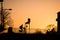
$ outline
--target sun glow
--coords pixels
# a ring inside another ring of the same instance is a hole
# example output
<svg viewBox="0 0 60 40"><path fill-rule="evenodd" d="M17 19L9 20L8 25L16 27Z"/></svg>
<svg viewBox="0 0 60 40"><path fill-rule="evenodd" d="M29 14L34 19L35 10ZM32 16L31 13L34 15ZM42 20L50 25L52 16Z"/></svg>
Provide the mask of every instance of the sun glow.
<svg viewBox="0 0 60 40"><path fill-rule="evenodd" d="M11 26L14 28L13 31L16 32L14 31L19 32L18 29L19 31L19 27L22 23L25 27L25 23L29 17L31 20L30 28L32 29L36 29L34 30L32 30L31 33L33 33L33 31L36 32L37 31L42 33L45 34L48 32L46 31L50 32L54 27L54 31L57 32L58 31L57 28L56 17L57 19L57 12L60 11L60 0L51 0L45 1L41 0L43 1L39 0L41 1L35 0L4 0L3 5L4 3L3 7L4 5L4 8L12 8L12 11L9 12L11 12L11 16L13 20L13 24L15 25ZM30 27L28 27L27 30L30 30L28 28ZM47 27L47 25L48 25L48 26ZM56 25L56 26L55 27L55 25Z"/></svg>

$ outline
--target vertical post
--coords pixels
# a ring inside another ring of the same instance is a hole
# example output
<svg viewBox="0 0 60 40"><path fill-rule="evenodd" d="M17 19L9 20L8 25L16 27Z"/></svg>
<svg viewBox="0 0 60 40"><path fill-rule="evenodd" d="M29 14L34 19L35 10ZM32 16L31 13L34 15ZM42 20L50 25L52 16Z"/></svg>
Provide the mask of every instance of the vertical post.
<svg viewBox="0 0 60 40"><path fill-rule="evenodd" d="M30 23L29 25L29 35L30 33Z"/></svg>
<svg viewBox="0 0 60 40"><path fill-rule="evenodd" d="M3 25L3 2L1 2L1 25Z"/></svg>

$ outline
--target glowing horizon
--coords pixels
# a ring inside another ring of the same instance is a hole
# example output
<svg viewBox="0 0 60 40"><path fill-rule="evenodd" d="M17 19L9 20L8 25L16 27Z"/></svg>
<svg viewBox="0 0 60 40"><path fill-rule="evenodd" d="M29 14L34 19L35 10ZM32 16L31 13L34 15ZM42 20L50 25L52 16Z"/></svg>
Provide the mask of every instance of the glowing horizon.
<svg viewBox="0 0 60 40"><path fill-rule="evenodd" d="M41 0L43 1L39 0L4 0L4 8L12 8L11 15L11 16L14 21L14 27L18 28L21 24L25 24L25 23L29 17L31 20L31 26L30 24L31 28L44 28L48 25L51 24L58 25L56 24L57 12L60 11L60 1L58 0L51 0L47 1Z"/></svg>

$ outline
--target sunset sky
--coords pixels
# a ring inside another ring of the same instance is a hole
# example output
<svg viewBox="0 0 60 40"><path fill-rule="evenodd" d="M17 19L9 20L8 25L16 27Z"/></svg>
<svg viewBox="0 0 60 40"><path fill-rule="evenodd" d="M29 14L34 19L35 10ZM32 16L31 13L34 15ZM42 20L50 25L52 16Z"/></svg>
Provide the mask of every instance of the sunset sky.
<svg viewBox="0 0 60 40"><path fill-rule="evenodd" d="M31 20L31 26L30 24L31 28L43 28L50 24L52 24L56 25L57 12L60 11L60 0L4 0L4 4L3 2L4 6L4 8L8 8L7 9L11 8L13 10L9 12L11 12L11 16L13 20L14 24L13 28L14 27L18 27L17 28L22 24L24 24L27 20L29 17Z"/></svg>

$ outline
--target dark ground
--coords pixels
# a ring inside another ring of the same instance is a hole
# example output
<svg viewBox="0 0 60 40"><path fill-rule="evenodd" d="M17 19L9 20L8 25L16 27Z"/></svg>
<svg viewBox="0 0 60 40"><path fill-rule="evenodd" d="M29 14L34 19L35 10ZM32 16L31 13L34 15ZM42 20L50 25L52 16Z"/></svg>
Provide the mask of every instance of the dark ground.
<svg viewBox="0 0 60 40"><path fill-rule="evenodd" d="M60 34L56 33L50 34L49 33L44 35L39 33L33 34L22 34L16 33L18 34L14 33L5 33L0 35L0 40L36 40L34 39L39 40L60 40Z"/></svg>

